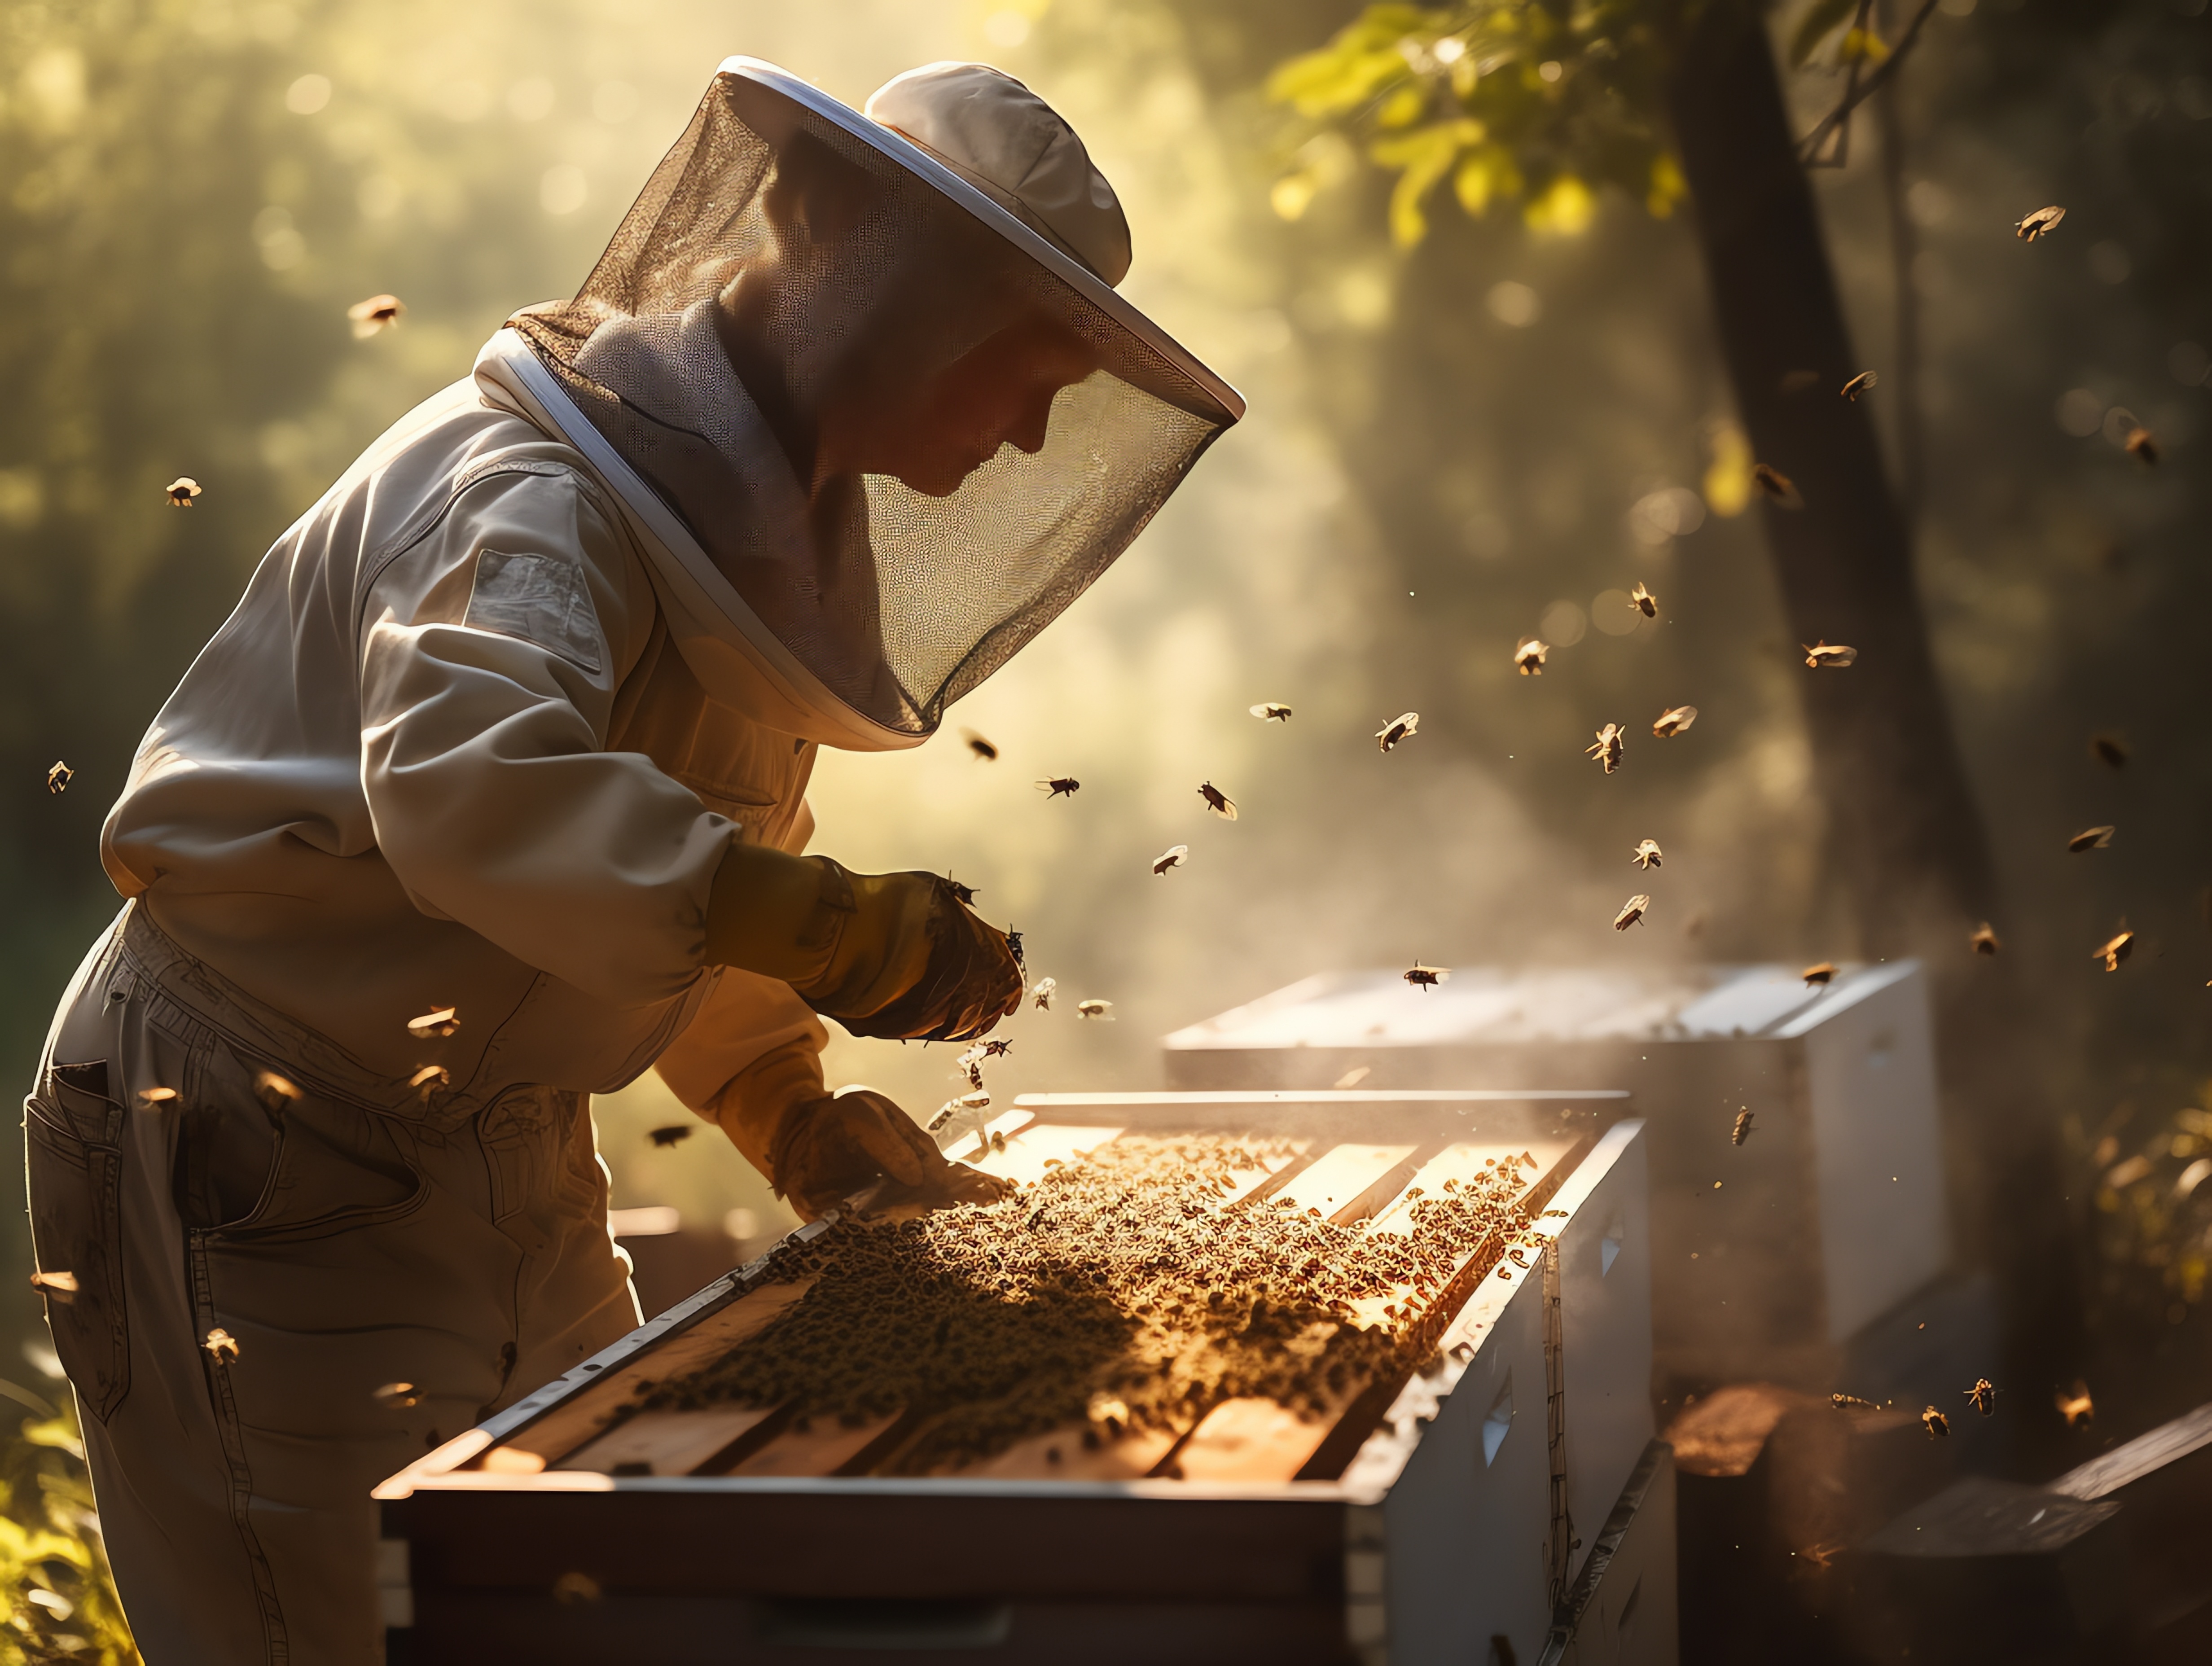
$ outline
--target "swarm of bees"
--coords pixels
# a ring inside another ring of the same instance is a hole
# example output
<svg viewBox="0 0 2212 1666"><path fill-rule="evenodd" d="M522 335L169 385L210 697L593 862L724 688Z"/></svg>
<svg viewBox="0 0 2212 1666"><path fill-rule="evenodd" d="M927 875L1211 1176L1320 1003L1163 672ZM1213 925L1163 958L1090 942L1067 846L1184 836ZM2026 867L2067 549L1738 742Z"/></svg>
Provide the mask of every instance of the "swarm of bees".
<svg viewBox="0 0 2212 1666"><path fill-rule="evenodd" d="M165 489L168 503L173 507L179 508L189 508L194 506L194 500L203 493L203 489L197 481L188 477L179 477L171 482Z"/></svg>
<svg viewBox="0 0 2212 1666"><path fill-rule="evenodd" d="M1654 738L1673 738L1686 732L1697 720L1698 709L1695 706L1685 705L1665 709L1652 725Z"/></svg>
<svg viewBox="0 0 2212 1666"><path fill-rule="evenodd" d="M2100 825L2084 830L2068 839L2066 848L2071 854L2109 848L2116 830L2113 825Z"/></svg>
<svg viewBox="0 0 2212 1666"><path fill-rule="evenodd" d="M1745 1143L1752 1131L1755 1113L1747 1108L1741 1108L1735 1117L1730 1135L1732 1146L1740 1147Z"/></svg>
<svg viewBox="0 0 2212 1666"><path fill-rule="evenodd" d="M1188 846L1178 844L1170 848L1152 862L1152 872L1155 877L1164 876L1171 870L1187 863L1189 854Z"/></svg>
<svg viewBox="0 0 2212 1666"><path fill-rule="evenodd" d="M1632 860L1640 869L1647 870L1662 866L1663 863L1662 849L1656 841L1646 838L1640 841L1632 853Z"/></svg>
<svg viewBox="0 0 2212 1666"><path fill-rule="evenodd" d="M1923 1412L1920 1420L1930 1438L1947 1438L1950 1432L1948 1417L1934 1405L1928 1405Z"/></svg>
<svg viewBox="0 0 2212 1666"><path fill-rule="evenodd" d="M1866 370L1854 376L1841 388L1841 397L1855 404L1861 393L1873 389L1877 384L1876 373Z"/></svg>
<svg viewBox="0 0 2212 1666"><path fill-rule="evenodd" d="M367 338L398 324L406 308L398 296L388 294L380 294L355 303L348 308L346 314L356 339Z"/></svg>
<svg viewBox="0 0 2212 1666"><path fill-rule="evenodd" d="M75 771L63 761L58 760L46 770L46 781L50 794L58 795L65 790L74 778Z"/></svg>
<svg viewBox="0 0 2212 1666"><path fill-rule="evenodd" d="M1596 731L1595 742L1585 749L1585 755L1600 763L1603 772L1608 775L1615 771L1621 761L1625 746L1625 733L1618 724L1607 723Z"/></svg>
<svg viewBox="0 0 2212 1666"><path fill-rule="evenodd" d="M1613 919L1613 925L1616 932L1624 932L1632 926L1641 923L1644 918L1651 903L1650 896L1638 893L1628 899Z"/></svg>
<svg viewBox="0 0 2212 1666"><path fill-rule="evenodd" d="M1800 975L1807 986L1824 986L1829 984L1836 976L1838 969L1832 963L1824 961L1807 967Z"/></svg>
<svg viewBox="0 0 2212 1666"><path fill-rule="evenodd" d="M1264 702L1248 708L1250 714L1263 721L1286 723L1293 714L1292 707L1280 702Z"/></svg>
<svg viewBox="0 0 2212 1666"><path fill-rule="evenodd" d="M1657 600L1642 581L1638 581L1629 598L1632 605L1645 618L1656 618L1658 608Z"/></svg>
<svg viewBox="0 0 2212 1666"><path fill-rule="evenodd" d="M1450 975L1450 968L1431 967L1418 962L1403 974L1404 981L1424 992L1448 980Z"/></svg>
<svg viewBox="0 0 2212 1666"><path fill-rule="evenodd" d="M2130 930L2122 929L2105 943L2092 952L2092 958L2102 961L2107 971L2116 973L2120 964L2131 954L2134 934Z"/></svg>
<svg viewBox="0 0 2212 1666"><path fill-rule="evenodd" d="M1999 938L1990 923L1984 921L1972 934L1969 940L1972 951L1978 955L1993 957L1998 953L2001 945Z"/></svg>
<svg viewBox="0 0 2212 1666"><path fill-rule="evenodd" d="M1802 509L1803 501L1792 480L1768 464L1759 462L1753 465L1752 483L1763 497L1777 508L1791 510Z"/></svg>
<svg viewBox="0 0 2212 1666"><path fill-rule="evenodd" d="M2063 206L2050 205L2030 213L2015 224L2015 234L2019 239L2032 242L2052 232L2065 216L2066 210Z"/></svg>
<svg viewBox="0 0 2212 1666"><path fill-rule="evenodd" d="M1512 663L1521 676L1541 676L1550 649L1549 645L1534 637L1522 639L1515 649Z"/></svg>
<svg viewBox="0 0 2212 1666"><path fill-rule="evenodd" d="M1072 798L1081 787L1080 781L1071 776L1061 776L1040 780L1036 784L1039 789L1046 792L1048 799L1062 797Z"/></svg>
<svg viewBox="0 0 2212 1666"><path fill-rule="evenodd" d="M1964 1393L1976 1412L1985 1417L1994 1414L1996 1390L1986 1377L1978 1377L1972 1387Z"/></svg>
<svg viewBox="0 0 2212 1666"><path fill-rule="evenodd" d="M1237 807L1232 801L1210 781L1202 781L1197 791L1209 810L1218 818L1233 822L1238 818Z"/></svg>
<svg viewBox="0 0 2212 1666"><path fill-rule="evenodd" d="M1388 753L1417 733L1419 718L1418 712L1408 711L1392 721L1377 732L1376 737L1381 752Z"/></svg>
<svg viewBox="0 0 2212 1666"><path fill-rule="evenodd" d="M650 1130L647 1137L653 1147L659 1149L672 1147L690 1137L695 1131L696 1125L689 1124L659 1126Z"/></svg>
<svg viewBox="0 0 2212 1666"><path fill-rule="evenodd" d="M1811 669L1837 669L1847 667L1855 662L1857 654L1856 648L1841 645L1828 645L1823 638L1813 645L1800 645L1805 655L1805 665Z"/></svg>

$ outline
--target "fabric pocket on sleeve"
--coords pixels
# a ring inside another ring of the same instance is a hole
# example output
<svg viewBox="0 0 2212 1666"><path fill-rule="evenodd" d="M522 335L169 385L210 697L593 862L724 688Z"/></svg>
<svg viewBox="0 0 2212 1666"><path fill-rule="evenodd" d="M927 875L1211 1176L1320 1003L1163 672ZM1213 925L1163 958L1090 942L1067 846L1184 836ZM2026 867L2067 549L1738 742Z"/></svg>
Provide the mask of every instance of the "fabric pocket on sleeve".
<svg viewBox="0 0 2212 1666"><path fill-rule="evenodd" d="M484 549L477 556L470 600L464 622L466 626L530 641L597 676L605 664L603 634L580 563L549 556Z"/></svg>

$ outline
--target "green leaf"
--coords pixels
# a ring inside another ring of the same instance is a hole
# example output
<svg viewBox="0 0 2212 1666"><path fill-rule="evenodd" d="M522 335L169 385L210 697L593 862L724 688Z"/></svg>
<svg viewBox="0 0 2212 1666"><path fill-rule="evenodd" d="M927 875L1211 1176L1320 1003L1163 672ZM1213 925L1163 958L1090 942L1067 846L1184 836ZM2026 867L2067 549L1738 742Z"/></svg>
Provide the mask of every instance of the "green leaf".
<svg viewBox="0 0 2212 1666"><path fill-rule="evenodd" d="M1788 55L1790 67L1801 70L1826 38L1856 13L1858 0L1815 0L1793 32Z"/></svg>
<svg viewBox="0 0 2212 1666"><path fill-rule="evenodd" d="M1465 118L1434 125L1403 137L1375 144L1370 153L1377 164L1401 169L1389 201L1389 223L1394 241L1401 248L1413 247L1425 239L1427 225L1424 203L1430 192L1449 172L1462 149L1481 139L1484 131L1480 124Z"/></svg>

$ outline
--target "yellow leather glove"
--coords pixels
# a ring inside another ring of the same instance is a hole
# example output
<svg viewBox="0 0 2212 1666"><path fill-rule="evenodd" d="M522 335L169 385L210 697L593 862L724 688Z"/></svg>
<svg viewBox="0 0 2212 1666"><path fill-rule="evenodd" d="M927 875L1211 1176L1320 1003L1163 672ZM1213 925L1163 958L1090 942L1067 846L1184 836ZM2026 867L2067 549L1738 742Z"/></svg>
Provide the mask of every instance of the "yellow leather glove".
<svg viewBox="0 0 2212 1666"><path fill-rule="evenodd" d="M711 1113L738 1148L805 1219L811 1220L882 1177L892 1183L879 1202L909 1201L933 1207L963 1202L988 1203L1012 1192L1012 1183L945 1159L932 1140L894 1102L871 1089L848 1088L833 1096L822 1085L817 1056L811 1043L799 1042L775 1049L749 1067L716 1095Z"/></svg>
<svg viewBox="0 0 2212 1666"><path fill-rule="evenodd" d="M715 874L708 911L706 959L784 980L813 1008L858 1036L963 1042L985 1033L1019 1006L1024 979L1004 937L958 901L947 880L930 873L854 875L826 857L796 857L767 846L734 843Z"/></svg>

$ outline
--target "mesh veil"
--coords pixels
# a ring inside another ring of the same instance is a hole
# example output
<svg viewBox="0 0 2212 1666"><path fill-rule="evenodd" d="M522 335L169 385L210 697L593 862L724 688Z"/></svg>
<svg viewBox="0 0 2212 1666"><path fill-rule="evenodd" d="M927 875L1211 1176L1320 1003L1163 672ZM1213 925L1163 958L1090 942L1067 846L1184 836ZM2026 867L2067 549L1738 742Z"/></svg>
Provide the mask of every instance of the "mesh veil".
<svg viewBox="0 0 2212 1666"><path fill-rule="evenodd" d="M1167 351L888 150L763 80L724 69L574 300L531 309L511 321L596 429L684 523L742 603L833 696L876 726L918 736L1043 629L1127 548L1235 413ZM870 422L926 442L919 465L868 451ZM896 405L915 387L956 389L922 406ZM1030 412L1000 444L1006 411Z"/></svg>

